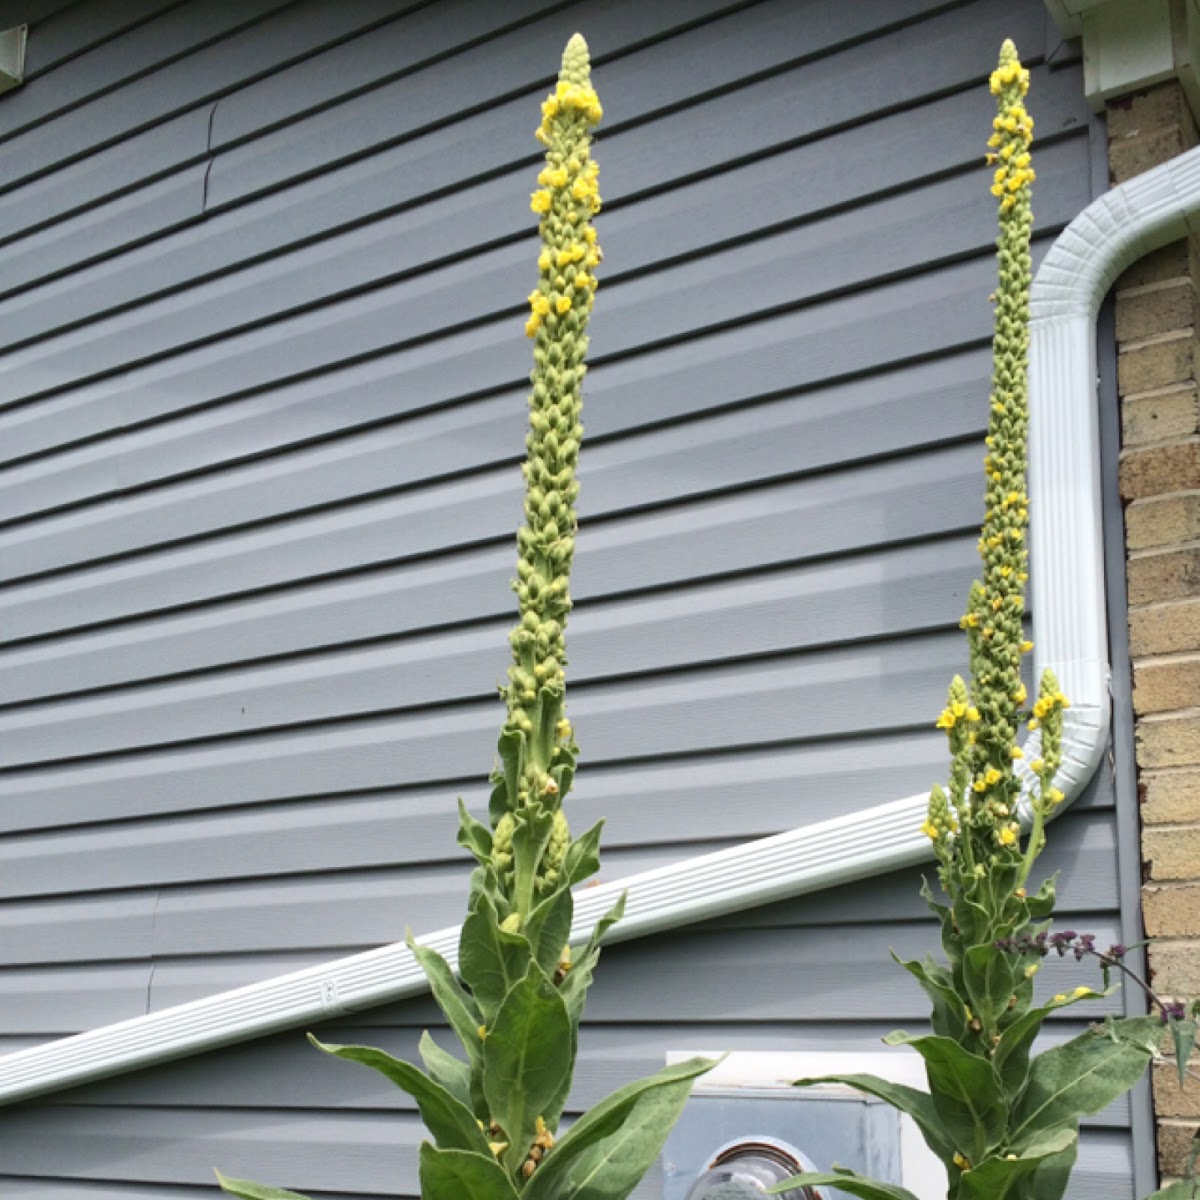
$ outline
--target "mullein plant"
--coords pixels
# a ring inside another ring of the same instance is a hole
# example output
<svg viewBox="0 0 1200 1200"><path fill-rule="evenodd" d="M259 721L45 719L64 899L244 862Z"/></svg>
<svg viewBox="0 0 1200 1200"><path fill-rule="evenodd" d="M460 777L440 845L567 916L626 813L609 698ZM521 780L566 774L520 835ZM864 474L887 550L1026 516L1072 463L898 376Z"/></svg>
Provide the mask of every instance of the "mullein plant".
<svg viewBox="0 0 1200 1200"><path fill-rule="evenodd" d="M329 1054L374 1068L414 1098L433 1141L422 1143L419 1155L421 1196L430 1200L623 1200L640 1182L687 1099L693 1080L713 1065L708 1059L690 1059L618 1090L557 1135L572 1081L580 1021L603 935L621 916L624 898L598 923L584 946L571 949L572 887L598 871L600 824L573 840L562 805L572 786L578 749L565 709L565 628L570 607L569 578L574 549L586 333L601 255L592 221L600 207L597 166L590 156L591 130L602 119L585 41L576 34L566 47L556 88L545 101L536 137L547 149L530 208L540 217L539 275L524 332L534 342L523 525L518 534L517 592L520 617L509 638L513 658L502 694L506 706L487 824L472 817L460 800L460 842L476 859L459 947L459 978L438 953L408 939L463 1054L451 1054L425 1033L418 1047L425 1071L372 1047L314 1044ZM217 1176L224 1191L250 1200L306 1200L296 1192Z"/></svg>
<svg viewBox="0 0 1200 1200"><path fill-rule="evenodd" d="M1065 796L1054 784L1062 757L1063 713L1068 703L1051 671L1044 672L1031 704L1021 674L1022 659L1034 648L1023 633L1027 571L1027 398L1033 121L1023 105L1030 77L1007 40L989 82L998 107L987 155L998 212L999 285L996 292L984 518L978 549L983 566L961 620L968 642L969 681L955 677L937 724L948 736L951 761L948 786L933 788L922 830L932 841L944 903L925 885L921 892L939 920L944 960L901 961L932 1001L931 1033L894 1032L884 1039L888 1045L910 1047L924 1058L928 1092L862 1074L799 1080L799 1086L838 1081L883 1099L910 1116L946 1169L949 1200L1057 1200L1065 1189L1077 1152L1079 1119L1104 1108L1138 1081L1154 1055L1165 1018L1186 1039L1195 1035L1179 1013L1106 1021L1034 1057L1030 1051L1047 1018L1065 1008L1110 994L1084 986L1035 1002L1034 981L1046 951L1069 946L1048 933L1055 895L1053 878L1033 888L1030 874L1045 843L1045 823ZM914 1200L905 1189L839 1168L799 1176L773 1190L824 1185L871 1200ZM1116 947L1100 960L1105 968L1117 964L1124 948ZM1016 740L1022 723L1034 732L1025 751Z"/></svg>

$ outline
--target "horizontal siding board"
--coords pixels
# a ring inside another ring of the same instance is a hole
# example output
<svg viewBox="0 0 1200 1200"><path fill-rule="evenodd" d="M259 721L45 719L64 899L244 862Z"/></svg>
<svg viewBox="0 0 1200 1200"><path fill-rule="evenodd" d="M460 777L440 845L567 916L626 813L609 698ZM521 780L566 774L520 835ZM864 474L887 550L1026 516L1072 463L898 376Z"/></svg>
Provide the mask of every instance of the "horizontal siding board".
<svg viewBox="0 0 1200 1200"><path fill-rule="evenodd" d="M156 893L129 889L118 894L90 895L84 898L11 901L0 905L0 962L8 966L148 958L154 953ZM56 878L56 891L75 884L72 874L73 864L67 863L65 872Z"/></svg>
<svg viewBox="0 0 1200 1200"><path fill-rule="evenodd" d="M8 967L0 975L0 1025L7 1034L37 1034L44 1040L133 1018L146 1013L153 967L148 958L143 961L108 962L102 961L86 966Z"/></svg>
<svg viewBox="0 0 1200 1200"><path fill-rule="evenodd" d="M52 330L209 275L368 217L372 223L322 246L297 249L274 272L285 272L293 288L313 290L313 268L319 255L322 295L334 294L356 268L355 249L377 277L411 271L463 252L466 231L477 246L521 236L528 226L525 198L531 171L526 165L495 178L459 185L452 194L392 213L387 210L436 187L431 171L445 173L447 186L462 156L412 164L403 145L208 217L202 224L111 261L0 301L0 335L8 345L47 335ZM888 173L886 184L893 187L978 162L978 129L987 127L990 99L981 92L923 104L919 124L907 113L890 114L838 134L839 171L826 171L827 144L810 142L655 195L652 204L625 204L607 213L602 224L611 262L651 263L857 201L885 183L876 165L882 154L895 155L899 168ZM1074 72L1034 70L1041 101L1052 111L1072 111L1081 87ZM604 136L605 169L619 161L636 129ZM652 190L660 181L648 162L646 176L625 181L637 192ZM963 121L963 107L979 108L974 125ZM389 243L383 259L369 251L385 238Z"/></svg>
<svg viewBox="0 0 1200 1200"><path fill-rule="evenodd" d="M120 3L97 6L86 21L80 21L78 11L71 12L72 0L50 5L32 5L26 1L20 5L25 10L58 7L66 12L28 13L25 17L32 27L26 50L26 81L33 79L68 59L86 52L97 44L118 36L166 10L179 4L181 0L124 0ZM3 128L13 128L7 122Z"/></svg>
<svg viewBox="0 0 1200 1200"><path fill-rule="evenodd" d="M195 806L230 805L301 795L461 777L462 764L488 762L494 733L495 704L487 701L406 716L363 718L351 723L296 729L97 760L0 772L3 829L10 831L181 810ZM910 727L916 713L935 713L943 699L946 679L961 666L962 649L957 631L844 650L810 652L779 661L730 664L640 684L632 698L626 682L577 687L571 711L581 728L587 728L591 761L707 751L711 746L750 746L797 739L818 739Z"/></svg>
<svg viewBox="0 0 1200 1200"><path fill-rule="evenodd" d="M138 1111L72 1108L71 1154L63 1156L61 1132L37 1108L8 1112L0 1130L0 1155L10 1171L19 1163L22 1175L78 1178L102 1168L105 1177L143 1183L206 1184L214 1193L213 1164L237 1178L253 1175L317 1192L340 1187L362 1195L393 1196L396 1177L410 1179L416 1195L416 1152L425 1132L415 1116L350 1112L309 1113L260 1111L143 1109Z"/></svg>
<svg viewBox="0 0 1200 1200"><path fill-rule="evenodd" d="M25 231L42 227L69 214L87 209L91 204L204 159L207 152L208 109L197 109L158 125L10 191L0 193L0 240L10 240Z"/></svg>
<svg viewBox="0 0 1200 1200"><path fill-rule="evenodd" d="M823 295L915 271L930 261L929 229L938 229L937 255L946 260L978 253L994 240L994 213L979 201L981 172L975 171L884 198L863 209L842 213L610 286L611 299L593 325L610 350L628 351L647 341L674 339L774 309L809 303ZM205 347L181 353L200 364L220 354L228 337L260 345L263 335L236 333L294 302L319 299L325 287L370 282L388 260L379 246L367 244L362 255L340 255L335 244L326 249L340 264L322 272L320 256L306 255L300 284L285 272L277 277L274 264L251 271L240 291L229 276L201 287L202 298L189 304L174 296L131 314L123 313L8 355L4 377L12 395L37 389L39 380L98 377L129 362L165 356L196 342ZM457 326L494 319L509 310L530 262L525 242L485 252L401 283L284 320L266 330L266 339L296 344L292 328L311 337L321 320L344 326L345 336L318 348L314 368L325 366L331 350L348 355L430 337ZM1039 212L1048 227L1062 226L1088 201L1087 141L1073 138L1047 150L1039 161ZM623 261L639 261L617 239L606 238L609 253ZM368 342L356 347L351 328L363 333L376 324ZM369 278L353 280L355 270ZM355 315L361 305L367 321ZM357 231L346 238L363 240Z"/></svg>
<svg viewBox="0 0 1200 1200"><path fill-rule="evenodd" d="M441 60L452 57L455 72L460 68L460 56L478 42L493 40L564 7L561 0L524 0L482 7L470 0L437 0L437 4L409 4L408 10L394 15L388 25L329 47L302 60L282 67L222 98L213 126L213 148L244 142L265 131L294 123L302 115L338 104L348 92L368 91L387 80L428 70L440 76L446 74ZM528 63L554 61L553 57L530 57ZM698 4L699 16L713 4Z"/></svg>
<svg viewBox="0 0 1200 1200"><path fill-rule="evenodd" d="M466 559L397 568L324 583L296 584L287 591L175 616L154 616L154 592L143 587L141 609L129 608L130 625L72 636L66 631L82 610L54 602L52 587L39 588L40 604L23 608L23 619L2 631L9 637L55 634L54 641L0 652L0 702L10 702L137 677L143 649L162 674L317 647L334 640L349 642L513 609L506 583L512 553L495 550L476 568ZM990 365L986 354L975 352L662 428L591 447L582 478L583 546L600 533L594 517L809 471L819 471L855 456L868 459L982 431ZM364 435L346 448L342 476L351 475L368 491L389 481L389 459L395 459L402 479L419 473L422 460L435 475L469 465L456 446L474 441L438 413L414 423ZM281 462L274 460L229 472L228 488L235 497L267 505L270 491L287 490L305 504L327 497L344 456L318 447ZM523 397L507 396L469 408L483 437L506 430L518 438L526 420ZM612 591L602 573L587 570L587 555L581 555L573 585L576 600L586 603ZM413 586L422 577L447 583L439 603L402 599L404 578ZM96 544L122 521L138 524L133 509L87 526ZM480 572L500 583L479 593L455 583ZM844 540L825 543L822 553L853 548ZM514 476L513 523L519 510ZM903 424L890 418L902 410ZM136 501L151 506L154 496Z"/></svg>
<svg viewBox="0 0 1200 1200"><path fill-rule="evenodd" d="M31 283L54 274L77 271L82 264L101 258L133 242L148 239L200 218L203 211L205 164L198 163L86 212L73 222L50 225L4 248L5 268L4 291L26 290Z"/></svg>
<svg viewBox="0 0 1200 1200"><path fill-rule="evenodd" d="M423 931L449 927L460 922L470 865L465 862L400 870L175 888L161 895L154 928L155 955L254 953L265 947L288 951L357 943L378 944L399 940L404 926ZM869 886L837 889L739 913L708 926L715 929L784 929L871 925L886 912L888 921L919 919L927 912L918 895L920 872L903 872L872 881ZM1076 913L1113 907L1116 854L1109 813L1076 815L1055 829L1063 847L1039 864L1039 874L1067 868L1059 888ZM618 849L607 839L603 877L612 880L679 861L686 851L665 846ZM706 831L699 822L690 831L693 837ZM83 898L72 903L79 908L94 901ZM77 957L64 947L62 959ZM1084 857L1090 868L1075 866Z"/></svg>
<svg viewBox="0 0 1200 1200"><path fill-rule="evenodd" d="M489 695L508 666L504 626L385 647L381 645L212 677L155 685L73 701L63 700L0 715L0 737L6 741L5 769L56 761L69 746L71 757L80 758L377 713L424 710L439 702L477 701ZM875 561L854 564L859 570L826 571L816 581L792 574L663 594L578 614L572 640L573 678L580 687L598 679L698 666L706 662L785 653L844 640L953 626L962 609L971 565L970 547L962 546L952 558L941 551L913 556L897 579ZM887 605L880 605L880 587L888 588ZM803 736L807 723L800 719L795 730Z"/></svg>
<svg viewBox="0 0 1200 1200"><path fill-rule="evenodd" d="M343 1108L391 1111L415 1109L412 1100L376 1073L314 1058L317 1053L297 1031L235 1048L180 1061L165 1069L150 1069L135 1080L116 1078L55 1096L54 1106L65 1120L67 1106L130 1105L224 1106L232 1109ZM892 1025L864 1022L847 1032L799 1022L764 1022L742 1025L696 1023L678 1027L667 1024L624 1027L584 1024L568 1113L583 1111L625 1083L661 1068L668 1052L748 1051L753 1052L834 1051L896 1053L878 1045ZM313 1031L325 1043L375 1045L406 1061L418 1062L418 1028L328 1024ZM1125 1096L1084 1124L1093 1127L1123 1128L1129 1124L1129 1102ZM1084 1021L1057 1020L1039 1048L1057 1044L1087 1029ZM455 1043L450 1030L436 1029L434 1038L448 1047Z"/></svg>
<svg viewBox="0 0 1200 1200"><path fill-rule="evenodd" d="M77 895L110 888L117 879L129 889L278 876L413 866L444 859L450 853L457 824L451 796L461 794L476 813L486 809L487 790L482 780L464 788L414 788L364 796L346 795L230 810L194 811L118 823L30 833L0 839L0 897L15 898L59 893L66 878ZM944 743L936 733L857 739L849 756L845 742L711 756L696 761L604 767L586 762L572 797L572 822L581 829L604 817L606 847L681 846L692 854L697 836L718 840L769 835L803 822L818 822L925 790L946 772ZM1098 892L1111 891L1113 877L1093 872L1068 832L1051 844L1051 862L1063 857L1064 893L1081 907L1099 907ZM1095 815L1112 809L1112 779L1101 771L1070 809L1082 840L1099 854L1106 853Z"/></svg>
<svg viewBox="0 0 1200 1200"><path fill-rule="evenodd" d="M71 565L71 546L83 561L147 551L159 544L235 529L252 515L256 526L271 518L312 512L361 497L381 496L380 510L420 510L430 502L422 484L445 506L467 512L455 498L477 495L487 510L484 519L469 518L469 533L447 536L446 545L475 543L508 533L520 513L519 480L509 458L489 472L499 446L518 445L527 420L525 397L509 394L426 414L332 442L305 447L191 479L0 530L0 557L16 577ZM581 472L583 522L631 508L680 501L691 496L788 475L799 475L976 433L983 422L988 386L984 356L972 353L956 361L898 371L732 414L715 414L661 428L613 430L600 405L593 415L604 432L628 435L615 442L596 441ZM76 475L103 488L126 471L124 457L70 456ZM35 468L18 471L9 495L38 491ZM388 538L395 554L416 553L412 535ZM156 607L144 592L139 601L143 611ZM54 471L45 484L54 489L60 476ZM903 410L905 426L890 418ZM645 419L645 408L626 416ZM23 635L8 627L7 638Z"/></svg>
<svg viewBox="0 0 1200 1200"><path fill-rule="evenodd" d="M80 21L78 14L62 13L60 38L83 34L93 41L52 73L33 76L0 105L0 161L17 164L3 178L19 180L33 156L39 161L57 146L69 145L72 125L85 119L86 103L130 89L143 96L145 78L195 51L199 45L239 30L281 4L281 0L253 0L233 6L206 7L195 3L168 5L138 0L131 6L123 2L107 6L111 14L94 26ZM110 36L123 8L130 10L125 16L144 19L130 23L120 36ZM39 42L41 32L35 25L29 45ZM123 104L105 111L126 111ZM20 152L6 155L10 144Z"/></svg>
<svg viewBox="0 0 1200 1200"><path fill-rule="evenodd" d="M888 970L890 950L904 958L921 957L932 949L934 933L928 921L876 924L848 937L845 927L808 929L784 938L777 929L684 930L610 947L588 998L587 1014L591 1022L617 1025L661 1023L666 1013L673 1028L684 1028L692 1022L742 1024L763 1021L828 1021L833 1013L839 1021L916 1022L928 1020L928 1003L903 969ZM154 976L150 1004L155 1011L224 989L242 986L287 970L326 961L319 953L318 954L219 956L159 961ZM1082 969L1072 960L1049 957L1039 975L1045 996L1075 987ZM420 1026L439 1022L438 1009L426 998L404 1004L402 1024ZM1119 939L1114 917L1101 913L1088 924L1102 945ZM1120 999L1114 997L1089 1003L1089 1015L1120 1014ZM1095 971L1087 971L1088 982L1095 982Z"/></svg>
<svg viewBox="0 0 1200 1200"><path fill-rule="evenodd" d="M308 872L378 868L443 859L452 850L457 820L451 797L459 792L477 813L485 810L488 791L481 776L465 786L402 789L362 795L347 794L237 809L196 810L147 816L113 825L98 824L0 838L0 896L17 897L59 892L67 870L73 888L81 892L110 888L117 879L127 887ZM839 743L710 756L694 761L603 766L586 761L572 796L572 821L582 829L604 816L607 845L674 844L683 830L694 829L712 838L765 835L793 826L798 819L817 821L923 790L944 772L944 739L931 732L856 740L852 755Z"/></svg>
<svg viewBox="0 0 1200 1200"><path fill-rule="evenodd" d="M255 24L266 14L288 6L286 0L244 0L235 7L224 8L224 30L221 16L205 23L225 36L172 61L168 67L157 69L27 128L0 142L0 179L5 180L5 190L169 118L212 100L223 90L263 66L255 63L254 47L262 57L262 25ZM164 14L162 21L202 19L206 11L190 4ZM88 71L88 55L62 69ZM96 52L121 56L120 42ZM53 91L54 75L44 80L45 89Z"/></svg>
<svg viewBox="0 0 1200 1200"><path fill-rule="evenodd" d="M484 107L507 117L536 103L534 93L550 82L549 76L532 76L530 65L554 63L579 22L579 14L569 5L535 22L465 50L454 58L455 69L410 74L307 117L291 120L281 128L216 156L211 183L214 208L282 184L289 180L458 119L463 113ZM927 10L930 0L876 0L842 9L827 8L810 21L789 20L786 3L776 0L673 37L670 57L657 50L623 55L610 65L598 64L596 80L609 96L650 95L649 103L660 107L692 101L698 92L693 52L704 54L706 85L716 88L739 83L748 70L764 70L866 35L902 16ZM671 27L730 6L726 0L670 0L647 6L632 0L617 0L587 12L586 34L597 57L670 31ZM506 122L502 148L504 165L532 155L527 132L515 139L521 123ZM655 63L653 91L648 91L645 59L652 54ZM623 114L610 112L610 124L616 124ZM721 47L718 57L711 52L714 41Z"/></svg>
<svg viewBox="0 0 1200 1200"><path fill-rule="evenodd" d="M5 766L55 759L66 744L79 756L169 741L243 733L262 728L478 698L487 694L510 662L504 636L512 620L503 618L486 626L318 655L73 699L67 697L0 711L0 738L13 738ZM973 544L962 539L949 545L938 543L749 579L691 586L580 610L571 625L572 677L581 683L607 677L684 667L709 660L788 652L803 647L947 627L959 618L974 565ZM752 518L713 527L713 537L752 536L809 516L807 508L780 507L766 520ZM676 538L646 539L640 554L680 554ZM896 513L895 529L904 530L903 514ZM847 504L847 519L863 519ZM887 604L880 602L880 587L888 589Z"/></svg>
<svg viewBox="0 0 1200 1200"><path fill-rule="evenodd" d="M395 322L390 317L386 329L371 333L372 322L370 301L359 301L366 306L366 311L362 312L361 319L356 322L341 335L340 340L345 337L352 338L344 353L367 353L369 349L377 350L396 340ZM706 150L714 144L712 135L713 131L706 127L706 138L702 139L683 137L672 138L667 131L659 131L659 135L650 139L655 147L660 149L674 144L688 146L693 155ZM755 132L763 124L764 114L751 115L748 111L738 116L736 130L745 133L746 127ZM651 158L647 162L643 162L640 167L646 178L664 179L664 164ZM238 376L241 386L251 386L269 381L239 365ZM792 103L784 104L774 103L774 109L786 108L790 121L798 112L806 113L809 109ZM701 169L713 167L712 163L693 163L681 173L685 175L694 173ZM851 91L847 96L847 102L860 103L860 91ZM216 166L209 180L210 198L216 186ZM18 378L6 375L6 384L18 390ZM230 347L229 352L235 362L241 363L235 347ZM174 398L177 405L188 395L187 390ZM271 382L278 382L278 358L276 358L276 373L270 377ZM316 364L306 365L302 358L297 367L316 368ZM73 397L69 404L72 409L77 407L78 397ZM6 430L5 442L10 445L12 431ZM259 337L246 334L252 343L258 341ZM443 149L439 151L439 157L445 157L449 150ZM330 323L336 320L336 313L329 312ZM46 376L40 375L40 382L44 390ZM744 146L740 152L749 152L752 146ZM769 103L763 113L773 112ZM208 391L209 398L216 393L211 387ZM620 162L607 164L612 167L618 167ZM288 352L288 361L292 360L292 352ZM301 347L294 347L294 352L300 352ZM60 379L58 387L65 381ZM725 113L725 106L719 112ZM220 384L215 391L220 392ZM629 190L622 190L625 195ZM27 388L21 394L26 394Z"/></svg>
<svg viewBox="0 0 1200 1200"><path fill-rule="evenodd" d="M991 263L974 260L879 288L865 296L847 297L593 368L589 400L599 422L635 422L646 417L645 394L655 395L655 416L664 419L697 409L709 410L741 400L816 384L838 374L877 369L898 359L919 357L941 346L970 344L987 334L991 312L977 297L992 281ZM65 586L88 591L86 609L96 621L122 615L103 594L103 580L139 576L139 607L148 612L172 603L193 602L310 574L364 566L381 558L363 557L361 540L344 535L379 505L365 505L216 539L78 575ZM502 346L513 341L504 322L401 353L392 386L436 389L453 397L487 386ZM46 593L63 589L61 580L8 586L0 596L7 637L29 636L33 631L20 610L42 612ZM444 483L398 501L410 514L426 507L434 509L417 530L431 551L447 517L439 511L458 494L479 490L479 481ZM0 574L10 579L22 572L24 547L11 536L0 549ZM233 568L229 548L247 549L253 559L227 573L213 570L217 557ZM335 545L322 537L321 553L306 568L302 561L321 532L338 530ZM269 357L299 349L295 344L274 346L257 358L258 370L269 371ZM58 561L80 561L86 541L71 550L69 527ZM171 598L157 596L153 575L164 576ZM194 584L185 563L208 560ZM206 377L235 369L214 360ZM265 559L256 548L268 541L276 553ZM526 347L516 346L512 368L527 355ZM518 487L509 485L513 503L518 503ZM410 535L410 553L420 552Z"/></svg>

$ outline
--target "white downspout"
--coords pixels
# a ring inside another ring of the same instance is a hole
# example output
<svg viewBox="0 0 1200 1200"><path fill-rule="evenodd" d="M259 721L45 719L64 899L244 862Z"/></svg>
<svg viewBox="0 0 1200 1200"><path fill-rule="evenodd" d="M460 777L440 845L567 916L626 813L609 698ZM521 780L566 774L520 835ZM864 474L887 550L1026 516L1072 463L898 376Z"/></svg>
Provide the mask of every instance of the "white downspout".
<svg viewBox="0 0 1200 1200"><path fill-rule="evenodd" d="M1069 698L1060 786L1072 800L1090 779L1104 752L1109 726L1107 638L1103 569L1096 385L1095 321L1101 301L1120 271L1148 252L1200 229L1200 152L1200 147L1105 194L1078 216L1057 240L1038 273L1032 299L1030 492L1033 605L1037 669L1054 668ZM426 978L405 945L394 944L0 1057L0 1103L8 1103L422 993ZM919 863L930 858L929 842L919 832L928 801L925 793L807 826L579 892L572 940L582 940L623 890L628 893L627 914L606 940L620 941ZM420 940L455 962L458 927L423 936Z"/></svg>

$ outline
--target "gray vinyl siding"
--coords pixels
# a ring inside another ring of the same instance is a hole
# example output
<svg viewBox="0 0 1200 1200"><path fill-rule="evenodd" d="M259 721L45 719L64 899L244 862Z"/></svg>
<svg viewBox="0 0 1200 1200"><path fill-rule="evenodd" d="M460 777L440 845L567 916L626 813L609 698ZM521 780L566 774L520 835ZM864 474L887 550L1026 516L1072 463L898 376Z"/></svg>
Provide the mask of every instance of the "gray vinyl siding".
<svg viewBox="0 0 1200 1200"><path fill-rule="evenodd" d="M519 332L536 252L527 202L539 153L530 135L564 41L577 27L590 39L607 114L599 141L606 259L593 327L570 650L571 709L585 754L571 816L576 829L606 816L605 879L924 790L944 771L944 741L930 726L964 650L956 625L973 568L989 363L992 208L980 159L992 112L985 80L1001 38L1014 37L1034 71L1030 104L1038 123L1037 254L1091 198L1094 158L1078 63L1058 45L1040 1L694 0L179 3L0 4L0 18L30 20L29 82L0 101L0 1050L18 1049L455 922L466 873L453 841L455 794L481 810L500 712L530 348ZM21 1200L164 1200L211 1194L211 1165L325 1196L413 1196L420 1129L408 1100L365 1073L319 1059L296 1031L94 1085L0 1112L0 1193ZM885 957L932 944L910 871L611 949L589 1005L575 1106L660 1063L667 1049L868 1049L893 1025L921 1021L922 999ZM1067 920L1116 939L1119 921L1115 800L1107 767L1054 831ZM1089 1122L1075 1199L1132 1196L1128 1102ZM328 1039L376 1041L406 1055L436 1011L426 999L378 1008L321 1030ZM1078 977L1054 961L1046 986Z"/></svg>

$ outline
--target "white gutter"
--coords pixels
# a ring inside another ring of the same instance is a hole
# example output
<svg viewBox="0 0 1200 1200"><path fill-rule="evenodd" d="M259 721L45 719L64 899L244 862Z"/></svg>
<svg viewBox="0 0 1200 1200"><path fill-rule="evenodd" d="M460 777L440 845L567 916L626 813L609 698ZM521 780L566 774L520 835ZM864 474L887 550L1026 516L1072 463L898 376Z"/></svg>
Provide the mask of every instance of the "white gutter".
<svg viewBox="0 0 1200 1200"><path fill-rule="evenodd" d="M1035 281L1032 301L1030 478L1033 605L1037 669L1053 668L1069 698L1060 786L1072 800L1089 780L1103 755L1109 728L1109 678L1102 546L1096 379L1095 320L1104 296L1120 272L1142 255L1200 229L1200 154L1200 147L1105 194L1075 219L1047 255ZM425 992L426 978L405 945L394 944L0 1057L0 1103L8 1103ZM571 940L583 940L623 890L628 894L626 915L606 940L625 940L922 862L931 857L927 839L918 832L928 804L924 793L580 891ZM420 938L455 963L459 931L456 926Z"/></svg>

